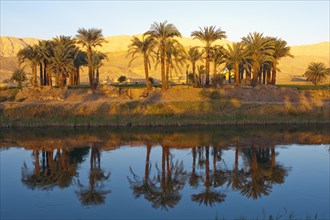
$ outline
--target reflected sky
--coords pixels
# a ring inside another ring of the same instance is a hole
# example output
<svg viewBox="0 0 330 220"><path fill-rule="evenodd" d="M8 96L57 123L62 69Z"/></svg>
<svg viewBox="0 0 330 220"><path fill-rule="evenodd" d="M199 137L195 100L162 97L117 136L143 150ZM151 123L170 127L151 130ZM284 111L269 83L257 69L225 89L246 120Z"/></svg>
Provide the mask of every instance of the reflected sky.
<svg viewBox="0 0 330 220"><path fill-rule="evenodd" d="M235 146L226 142L227 146L215 146L211 143L220 143L209 137L210 143L205 145L189 142L192 146L175 147L161 134L153 138L156 134L142 134L143 138L139 142L137 136L125 134L125 142L118 132L112 140L102 138L85 140L85 145L73 147L60 141L53 146L55 140L43 133L44 142L37 148L29 144L34 142L27 137L23 140L19 138L12 139L13 135L8 133L1 136L1 140L9 146L1 146L0 157L1 189L1 219L15 218L26 219L93 219L115 218L124 219L141 218L146 219L173 218L206 219L225 218L254 217L268 215L284 214L285 210L297 217L304 218L317 214L318 218L329 218L329 143L316 143L296 144L298 139L291 139L292 144L275 144L276 140L269 140L270 145L266 146L255 139L253 146ZM171 136L173 141L176 136L187 140L195 133L177 132ZM123 144L111 148L102 144L120 140ZM68 134L64 141L68 143L75 143L77 136ZM306 131L291 132L291 137L306 136ZM17 141L26 146L8 145ZM210 132L208 137L218 136ZM104 133L104 138L110 137ZM160 144L155 144L156 138ZM146 144L136 144L141 142Z"/></svg>

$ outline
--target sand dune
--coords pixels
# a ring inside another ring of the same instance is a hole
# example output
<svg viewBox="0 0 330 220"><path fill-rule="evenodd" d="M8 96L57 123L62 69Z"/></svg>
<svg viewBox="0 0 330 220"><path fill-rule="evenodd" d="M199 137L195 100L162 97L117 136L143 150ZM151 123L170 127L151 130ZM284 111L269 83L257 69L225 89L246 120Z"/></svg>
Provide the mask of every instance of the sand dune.
<svg viewBox="0 0 330 220"><path fill-rule="evenodd" d="M133 63L131 67L128 67L129 58L126 58L126 54L129 43L130 45L131 36L125 35L119 36L111 36L105 38L107 42L102 47L96 48L99 50L107 54L108 58L101 69L101 79L105 80L109 77L111 79L117 78L122 75L133 78L143 78L144 72L142 59L138 59ZM310 62L316 61L323 62L329 67L330 46L330 42L322 42L320 43L311 45L291 46L291 52L296 58L283 58L280 62L279 68L282 70L278 75L278 82L285 83L293 80L302 75ZM11 73L18 65L15 57L18 51L26 46L38 43L38 39L30 38L0 37L0 57L1 61L0 78L1 81L9 77ZM183 46L187 48L195 46L202 46L201 41L183 37L184 38L178 39ZM159 68L157 69L152 68L150 75L155 78L160 78ZM173 75L183 75L186 69L184 67L177 72L173 72ZM228 40L217 41L217 44L224 45L231 44ZM82 81L87 81L86 70L83 70ZM31 71L28 66L25 71L29 72ZM141 34L135 36L141 37Z"/></svg>

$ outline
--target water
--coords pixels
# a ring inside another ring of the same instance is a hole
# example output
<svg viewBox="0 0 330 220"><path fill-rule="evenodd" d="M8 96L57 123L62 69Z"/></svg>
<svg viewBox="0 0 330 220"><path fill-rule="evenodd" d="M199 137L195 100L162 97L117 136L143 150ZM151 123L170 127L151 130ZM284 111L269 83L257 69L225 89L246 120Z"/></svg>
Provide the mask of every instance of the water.
<svg viewBox="0 0 330 220"><path fill-rule="evenodd" d="M286 127L261 127L257 128L213 127L214 128L122 129L72 129L2 130L0 138L1 180L1 219L166 219L197 219L250 218L283 215L284 217L305 218L317 216L318 219L329 219L329 168L330 140L327 127L304 128Z"/></svg>

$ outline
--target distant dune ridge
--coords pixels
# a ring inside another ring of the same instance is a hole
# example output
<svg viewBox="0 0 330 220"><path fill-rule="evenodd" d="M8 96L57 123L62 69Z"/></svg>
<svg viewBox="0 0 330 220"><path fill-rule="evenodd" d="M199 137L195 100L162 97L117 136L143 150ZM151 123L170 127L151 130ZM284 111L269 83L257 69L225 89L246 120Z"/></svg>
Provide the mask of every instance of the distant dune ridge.
<svg viewBox="0 0 330 220"><path fill-rule="evenodd" d="M121 74L131 78L144 78L144 72L142 59L137 59L133 63L131 67L128 67L129 58L126 58L127 50L131 40L132 36L123 35L119 36L115 36L105 37L107 42L97 49L107 54L108 58L101 69L101 80L118 78ZM299 78L305 71L309 63L314 61L323 62L329 67L330 53L330 42L322 42L317 44L296 46L291 46L291 52L296 58L281 58L279 67L282 71L278 73L277 83L287 83ZM29 45L37 44L39 39L30 38L0 37L0 57L1 61L0 76L0 81L1 81L10 77L11 73L18 65L16 55L19 50ZM182 37L184 38L178 39L183 46L187 48L195 46L202 46L202 43L198 40L194 40L191 38ZM152 77L160 79L160 70L155 70L153 67L150 73ZM173 72L173 75L183 75L186 69L185 65L182 69L177 72ZM232 43L226 40L222 40L215 43L225 46ZM87 81L87 71L83 69L82 81ZM26 72L30 73L31 69L27 66ZM134 35L135 36L140 37L143 35Z"/></svg>

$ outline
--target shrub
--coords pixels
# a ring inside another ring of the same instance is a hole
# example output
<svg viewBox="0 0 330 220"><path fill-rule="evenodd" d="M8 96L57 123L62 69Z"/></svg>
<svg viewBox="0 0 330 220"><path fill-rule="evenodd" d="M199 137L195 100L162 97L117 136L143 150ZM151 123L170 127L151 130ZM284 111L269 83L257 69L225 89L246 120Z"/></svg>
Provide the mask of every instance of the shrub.
<svg viewBox="0 0 330 220"><path fill-rule="evenodd" d="M121 76L118 78L118 82L122 83L126 81L127 80L126 76Z"/></svg>

